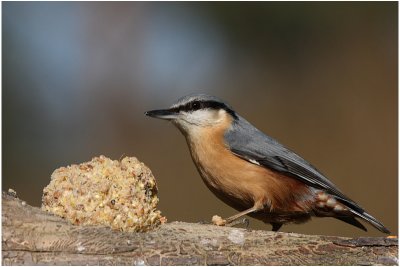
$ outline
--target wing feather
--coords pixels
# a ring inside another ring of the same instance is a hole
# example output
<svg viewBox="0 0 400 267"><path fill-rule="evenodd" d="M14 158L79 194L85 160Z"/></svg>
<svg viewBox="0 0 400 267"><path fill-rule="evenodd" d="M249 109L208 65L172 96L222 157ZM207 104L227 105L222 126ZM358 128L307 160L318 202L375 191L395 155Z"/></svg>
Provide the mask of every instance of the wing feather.
<svg viewBox="0 0 400 267"><path fill-rule="evenodd" d="M294 152L288 149L272 138L264 134L248 122L243 118L239 116L238 118L224 136L226 144L231 151L238 156L252 163L256 162L262 166L288 175L318 189L322 189L336 197L341 202L357 212L362 214L364 211L360 206L346 196L330 181L318 170L305 160Z"/></svg>

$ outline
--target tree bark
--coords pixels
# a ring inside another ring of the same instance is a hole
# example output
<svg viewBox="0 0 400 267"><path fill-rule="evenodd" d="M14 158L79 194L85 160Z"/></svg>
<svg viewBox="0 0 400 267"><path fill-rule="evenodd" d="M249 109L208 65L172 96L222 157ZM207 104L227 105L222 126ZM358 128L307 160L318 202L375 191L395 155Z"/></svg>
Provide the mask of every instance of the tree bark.
<svg viewBox="0 0 400 267"><path fill-rule="evenodd" d="M2 258L2 264L7 265L398 265L398 238L375 238L369 237L352 239L340 237L308 235L243 229L200 224L179 222L167 223L148 233L130 233L113 231L104 227L74 226L63 219L49 214L3 192L2 197Z"/></svg>

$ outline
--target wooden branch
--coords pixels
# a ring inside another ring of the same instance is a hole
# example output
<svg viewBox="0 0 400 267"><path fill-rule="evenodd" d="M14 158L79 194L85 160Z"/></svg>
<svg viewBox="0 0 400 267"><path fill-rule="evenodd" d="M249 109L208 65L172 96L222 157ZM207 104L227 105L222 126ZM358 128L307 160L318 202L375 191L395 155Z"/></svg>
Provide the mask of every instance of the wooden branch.
<svg viewBox="0 0 400 267"><path fill-rule="evenodd" d="M289 233L249 230L227 227L179 222L168 223L151 232L143 233L130 233L118 232L102 227L91 227L73 226L61 218L45 213L38 208L29 206L24 202L3 192L2 198L3 208L2 219L3 223L2 234L2 264L7 265L193 265L398 265L398 240L390 238L362 238L352 239L340 237L318 236Z"/></svg>

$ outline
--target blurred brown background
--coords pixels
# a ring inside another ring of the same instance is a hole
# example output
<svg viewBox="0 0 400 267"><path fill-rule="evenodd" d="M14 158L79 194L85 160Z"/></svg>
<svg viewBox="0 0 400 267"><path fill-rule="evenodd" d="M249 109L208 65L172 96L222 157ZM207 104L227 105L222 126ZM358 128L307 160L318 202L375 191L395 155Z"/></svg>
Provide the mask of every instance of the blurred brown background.
<svg viewBox="0 0 400 267"><path fill-rule="evenodd" d="M151 168L158 181L160 208L170 221L179 220L193 222L211 219L211 215L229 216L236 212L213 196L203 184L191 160L184 138L171 124L145 117L143 111L167 107L181 96L195 92L216 95L231 104L237 111L260 129L300 154L324 173L348 195L397 234L398 203L397 154L398 141L397 94L398 25L397 2L314 2L258 3L90 2L2 2L3 58L3 144L2 181L3 191L13 187L21 198L36 206L40 206L42 188L48 184L52 171L61 166L87 161L101 153L116 160L123 155L136 156ZM334 219L324 218L301 225L284 226L282 230L303 233L352 236L381 234L370 226L368 234ZM269 230L270 226L251 220L250 227Z"/></svg>

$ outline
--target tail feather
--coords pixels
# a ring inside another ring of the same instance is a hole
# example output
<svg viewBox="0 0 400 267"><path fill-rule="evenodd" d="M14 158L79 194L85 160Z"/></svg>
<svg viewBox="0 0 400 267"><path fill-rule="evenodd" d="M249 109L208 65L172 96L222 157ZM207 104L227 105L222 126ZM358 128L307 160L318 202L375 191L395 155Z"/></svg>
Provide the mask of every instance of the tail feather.
<svg viewBox="0 0 400 267"><path fill-rule="evenodd" d="M389 234L390 232L385 226L372 216L369 214L355 202L345 197L341 196L335 196L337 200L349 208L349 209L355 216L363 219L366 221L381 232ZM365 228L364 226L360 227L359 225L362 224L355 219L356 218L343 220L344 216L337 219L339 219L343 221L353 225L364 230Z"/></svg>
<svg viewBox="0 0 400 267"><path fill-rule="evenodd" d="M359 228L364 231L367 231L366 227L362 224L355 218L354 217L350 217L346 216L348 217L334 217L337 219L352 225L358 228Z"/></svg>
<svg viewBox="0 0 400 267"><path fill-rule="evenodd" d="M356 212L358 211L351 210L352 213L358 217L362 218L363 219L369 223L374 227L380 231L387 234L390 234L390 232L385 226L372 216L366 212L365 211L361 212Z"/></svg>

